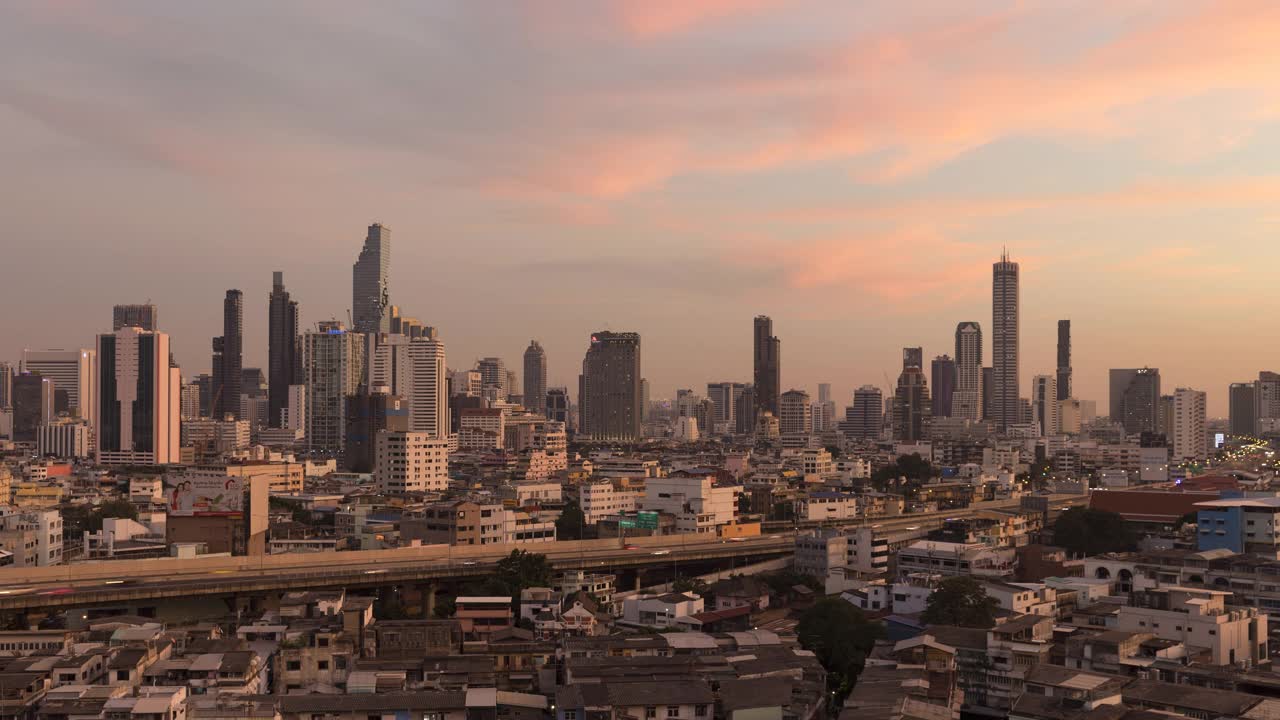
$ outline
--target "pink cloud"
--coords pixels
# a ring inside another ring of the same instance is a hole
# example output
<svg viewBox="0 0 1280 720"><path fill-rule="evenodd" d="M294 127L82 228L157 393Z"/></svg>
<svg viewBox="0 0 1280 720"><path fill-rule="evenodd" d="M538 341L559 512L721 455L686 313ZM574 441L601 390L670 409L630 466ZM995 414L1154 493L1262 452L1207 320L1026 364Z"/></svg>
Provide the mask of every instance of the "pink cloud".
<svg viewBox="0 0 1280 720"><path fill-rule="evenodd" d="M703 24L739 15L754 13L779 4L779 0L623 0L616 5L620 22L629 34L641 38L650 38L682 32Z"/></svg>

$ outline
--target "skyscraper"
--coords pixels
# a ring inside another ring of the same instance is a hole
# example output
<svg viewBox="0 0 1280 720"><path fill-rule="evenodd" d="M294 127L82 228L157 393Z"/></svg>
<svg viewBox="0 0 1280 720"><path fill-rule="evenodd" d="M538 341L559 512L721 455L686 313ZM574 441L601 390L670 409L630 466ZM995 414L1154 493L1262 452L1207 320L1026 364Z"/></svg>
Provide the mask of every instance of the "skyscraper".
<svg viewBox="0 0 1280 720"><path fill-rule="evenodd" d="M981 329L979 323L974 321L958 323L955 333L955 359L956 377L955 388L952 394L951 416L976 421L981 419L983 410L982 371L983 342Z"/></svg>
<svg viewBox="0 0 1280 720"><path fill-rule="evenodd" d="M1232 435L1243 436L1254 436L1257 432L1257 414L1256 387L1254 382L1232 383L1229 388L1229 431Z"/></svg>
<svg viewBox="0 0 1280 720"><path fill-rule="evenodd" d="M818 404L824 404L832 401L831 392L831 383L819 383L818 388Z"/></svg>
<svg viewBox="0 0 1280 720"><path fill-rule="evenodd" d="M1061 408L1056 385L1056 375L1038 375L1033 378L1031 403L1033 420L1039 424L1041 436L1049 437L1061 434L1062 429L1061 416Z"/></svg>
<svg viewBox="0 0 1280 720"><path fill-rule="evenodd" d="M807 392L801 390L793 389L781 394L779 402L779 418L780 430L783 435L793 435L810 434L813 430L812 417L810 407L810 397Z"/></svg>
<svg viewBox="0 0 1280 720"><path fill-rule="evenodd" d="M903 348L903 370L899 377L893 404L893 423L894 439L900 442L909 443L920 442L929 438L931 411L931 402L927 380L922 368L923 357L921 348Z"/></svg>
<svg viewBox="0 0 1280 720"><path fill-rule="evenodd" d="M273 273L273 285L269 300L268 427L282 428L282 413L289 405L289 387L298 381L297 373L300 365L299 315L297 302L292 301L290 294L283 285L283 272L277 271Z"/></svg>
<svg viewBox="0 0 1280 720"><path fill-rule="evenodd" d="M779 412L780 386L780 340L773 335L772 322L768 316L761 315L754 318L754 369L755 409L757 414L767 411L777 416Z"/></svg>
<svg viewBox="0 0 1280 720"><path fill-rule="evenodd" d="M1280 374L1269 371L1260 371L1256 386L1256 413L1258 418L1280 418Z"/></svg>
<svg viewBox="0 0 1280 720"><path fill-rule="evenodd" d="M1071 320L1058 320L1057 363L1056 381L1058 400L1065 400L1072 397L1071 338Z"/></svg>
<svg viewBox="0 0 1280 720"><path fill-rule="evenodd" d="M55 384L53 380L36 373L25 372L17 375L12 382L12 402L13 418L12 439L16 441L36 442L39 425L52 421L55 414Z"/></svg>
<svg viewBox="0 0 1280 720"><path fill-rule="evenodd" d="M151 303L145 304L117 305L113 306L113 332L127 326L133 326L148 331L154 331L158 329L158 319L156 306Z"/></svg>
<svg viewBox="0 0 1280 720"><path fill-rule="evenodd" d="M637 440L640 436L642 394L641 389L641 350L639 333L601 331L593 334L583 362L583 371L579 381L580 431L583 435L599 440Z"/></svg>
<svg viewBox="0 0 1280 720"><path fill-rule="evenodd" d="M213 418L220 420L229 414L239 419L242 373L243 293L239 290L233 289L226 292L223 311L224 330L223 335L213 339Z"/></svg>
<svg viewBox="0 0 1280 720"><path fill-rule="evenodd" d="M1171 460L1177 461L1181 460L1204 461L1208 455L1207 448L1206 419L1207 397L1205 392L1186 388L1177 388L1173 396L1173 411L1171 441L1173 452Z"/></svg>
<svg viewBox="0 0 1280 720"><path fill-rule="evenodd" d="M993 264L993 365L992 414L998 431L1004 432L1009 426L1019 424L1019 402L1020 398L1019 371L1019 265L1011 261L1006 250L999 262Z"/></svg>
<svg viewBox="0 0 1280 720"><path fill-rule="evenodd" d="M549 388L546 394L545 415L549 420L568 424L570 419L570 406L568 389L563 387Z"/></svg>
<svg viewBox="0 0 1280 720"><path fill-rule="evenodd" d="M353 330L358 333L376 334L390 332L390 317L389 280L391 247L390 242L390 229L375 223L369 227L365 241L357 261L353 266L353 285L352 314Z"/></svg>
<svg viewBox="0 0 1280 720"><path fill-rule="evenodd" d="M849 439L875 439L879 437L883 423L884 400L882 390L872 385L865 385L854 391L851 407L846 408L845 420L840 425L842 431Z"/></svg>
<svg viewBox="0 0 1280 720"><path fill-rule="evenodd" d="M1159 370L1151 368L1139 369L1110 369L1110 418L1112 422L1120 423L1128 435L1139 435L1144 432L1160 432L1159 416L1160 380Z"/></svg>
<svg viewBox="0 0 1280 720"><path fill-rule="evenodd" d="M730 433L738 432L737 427L737 420L741 402L742 394L745 388L744 383L727 382L707 383L707 396L715 405L715 422L728 424Z"/></svg>
<svg viewBox="0 0 1280 720"><path fill-rule="evenodd" d="M981 392L982 396L981 409L981 415L983 422L995 423L994 412L994 369L989 366L983 366L981 374Z"/></svg>
<svg viewBox="0 0 1280 720"><path fill-rule="evenodd" d="M497 397L504 400L508 394L508 375L504 361L500 358L494 357L487 357L478 361L477 368L481 375L482 388L496 388Z"/></svg>
<svg viewBox="0 0 1280 720"><path fill-rule="evenodd" d="M339 321L320 322L316 331L308 332L303 335L306 399L306 440L310 451L336 456L342 453L345 441L347 397L356 393L364 376L366 347L361 334L346 331Z"/></svg>
<svg viewBox="0 0 1280 720"><path fill-rule="evenodd" d="M538 414L544 414L545 410L547 383L547 375L546 354L538 341L532 340L524 355L523 405L531 412Z"/></svg>
<svg viewBox="0 0 1280 720"><path fill-rule="evenodd" d="M99 407L97 414L97 461L101 464L160 465L180 462L181 372L170 364L169 335L126 325L111 334L99 335L97 345L98 392Z"/></svg>
<svg viewBox="0 0 1280 720"><path fill-rule="evenodd" d="M11 407L12 399L12 385L14 374L12 366L7 362L0 361L0 409Z"/></svg>
<svg viewBox="0 0 1280 720"><path fill-rule="evenodd" d="M954 395L958 372L956 362L949 356L944 354L933 359L931 366L932 402L932 416L937 417L952 417L954 410Z"/></svg>
<svg viewBox="0 0 1280 720"><path fill-rule="evenodd" d="M68 411L72 414L85 419L93 424L97 407L96 351L91 349L23 351L22 371L38 373L54 382L55 391L65 391L67 395Z"/></svg>
<svg viewBox="0 0 1280 720"><path fill-rule="evenodd" d="M426 334L411 338L407 336L392 334L378 336L378 343L368 343L367 351L366 385L371 388L386 387L389 394L403 399L409 421L406 430L429 433L432 437L447 439L450 421L448 400L449 386L445 346L433 328L427 328Z"/></svg>

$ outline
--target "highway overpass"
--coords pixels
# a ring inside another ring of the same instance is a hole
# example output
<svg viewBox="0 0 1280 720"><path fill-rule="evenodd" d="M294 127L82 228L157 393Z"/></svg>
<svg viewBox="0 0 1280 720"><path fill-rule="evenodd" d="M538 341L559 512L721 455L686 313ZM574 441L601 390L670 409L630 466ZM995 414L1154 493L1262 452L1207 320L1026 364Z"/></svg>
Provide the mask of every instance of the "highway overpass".
<svg viewBox="0 0 1280 720"><path fill-rule="evenodd" d="M484 577L492 572L497 562L517 548L546 555L554 568L564 570L611 571L678 568L680 563L753 562L792 554L796 530L781 530L756 537L731 540L682 535L507 545L453 547L438 545L387 550L270 555L258 557L171 558L88 562L53 567L0 570L0 613L18 613L100 605L122 605L176 598L249 596L296 590L343 588L353 590L399 585L428 587L436 583ZM984 511L1017 508L1018 501L981 504L969 509L828 523L848 526L871 525L898 542L923 535L947 519L971 517ZM1086 503L1087 496L1054 496L1050 504L1054 509Z"/></svg>

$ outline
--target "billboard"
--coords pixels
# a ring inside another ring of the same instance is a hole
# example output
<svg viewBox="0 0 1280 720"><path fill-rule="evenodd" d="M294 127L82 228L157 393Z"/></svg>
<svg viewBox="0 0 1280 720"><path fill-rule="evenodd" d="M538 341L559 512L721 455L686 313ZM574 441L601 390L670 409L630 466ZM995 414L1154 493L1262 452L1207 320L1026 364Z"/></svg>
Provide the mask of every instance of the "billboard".
<svg viewBox="0 0 1280 720"><path fill-rule="evenodd" d="M237 516L243 514L244 494L244 478L221 475L177 475L165 479L164 497L168 514L172 516Z"/></svg>

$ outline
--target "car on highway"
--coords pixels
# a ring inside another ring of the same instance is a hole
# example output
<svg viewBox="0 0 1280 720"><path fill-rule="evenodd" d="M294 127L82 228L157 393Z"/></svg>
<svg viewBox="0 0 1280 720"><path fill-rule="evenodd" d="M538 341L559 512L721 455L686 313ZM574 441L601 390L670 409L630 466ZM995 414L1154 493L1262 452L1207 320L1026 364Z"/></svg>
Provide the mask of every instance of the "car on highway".
<svg viewBox="0 0 1280 720"><path fill-rule="evenodd" d="M655 556L661 556L670 554L670 550L658 550L650 553Z"/></svg>
<svg viewBox="0 0 1280 720"><path fill-rule="evenodd" d="M627 544L623 546L624 551L625 550L635 550L639 548L635 545L631 544Z"/></svg>
<svg viewBox="0 0 1280 720"><path fill-rule="evenodd" d="M741 542L746 542L748 538L740 537L733 537L735 538L730 538L730 542L740 543Z"/></svg>
<svg viewBox="0 0 1280 720"><path fill-rule="evenodd" d="M464 567L469 567L477 565L477 561L471 560L466 560L461 563Z"/></svg>

